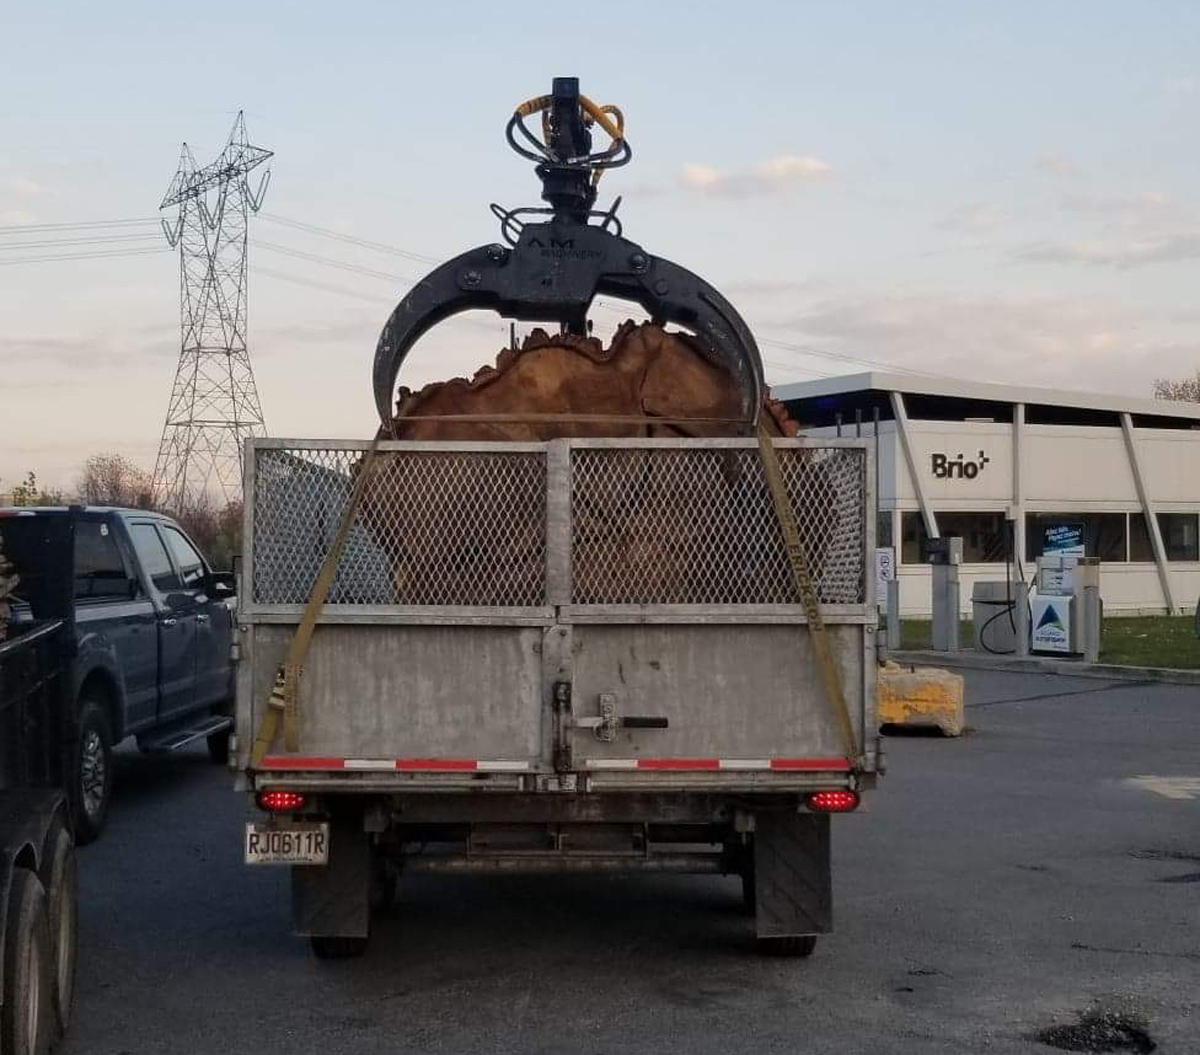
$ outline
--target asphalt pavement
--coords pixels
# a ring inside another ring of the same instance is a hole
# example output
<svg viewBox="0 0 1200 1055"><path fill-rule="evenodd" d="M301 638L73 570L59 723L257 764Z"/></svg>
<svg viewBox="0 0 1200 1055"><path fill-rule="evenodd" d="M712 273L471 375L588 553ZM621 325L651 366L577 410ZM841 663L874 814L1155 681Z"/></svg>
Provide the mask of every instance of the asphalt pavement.
<svg viewBox="0 0 1200 1055"><path fill-rule="evenodd" d="M371 947L362 961L319 963L290 931L287 870L244 868L240 825L251 813L229 778L200 752L154 758L123 747L109 828L99 843L81 850L81 942L76 1017L63 1055L439 1052L614 1052L1049 1053L1036 1034L1089 1019L1168 1053L1200 1052L1200 688L969 670L967 734L957 741L924 734L888 737L889 773L858 813L833 819L835 928L808 960L763 959L756 955L736 879L666 876L487 877L418 875L405 877L397 910L374 927Z"/></svg>

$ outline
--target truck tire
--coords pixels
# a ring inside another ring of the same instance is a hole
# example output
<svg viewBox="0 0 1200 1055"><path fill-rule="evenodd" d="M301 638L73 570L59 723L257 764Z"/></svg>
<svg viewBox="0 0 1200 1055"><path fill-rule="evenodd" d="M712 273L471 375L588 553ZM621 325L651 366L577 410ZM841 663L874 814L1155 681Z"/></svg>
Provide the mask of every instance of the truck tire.
<svg viewBox="0 0 1200 1055"><path fill-rule="evenodd" d="M7 1055L48 1055L52 1040L52 1027L50 943L45 892L37 876L27 869L14 869L7 908L7 923L4 959L3 1004L0 1010L0 1049Z"/></svg>
<svg viewBox="0 0 1200 1055"><path fill-rule="evenodd" d="M370 910L372 916L386 915L394 906L398 887L398 871L391 861L378 852L373 852L371 869Z"/></svg>
<svg viewBox="0 0 1200 1055"><path fill-rule="evenodd" d="M310 941L312 950L317 959L334 960L357 958L365 953L369 941L369 937L317 936L311 936Z"/></svg>
<svg viewBox="0 0 1200 1055"><path fill-rule="evenodd" d="M62 824L55 824L48 835L40 877L46 895L50 948L52 1028L56 1039L62 1038L69 1026L73 1005L77 956L78 924L78 888L77 863L73 837Z"/></svg>
<svg viewBox="0 0 1200 1055"><path fill-rule="evenodd" d="M211 761L219 765L224 765L228 763L230 743L231 729L226 729L206 737L207 748Z"/></svg>
<svg viewBox="0 0 1200 1055"><path fill-rule="evenodd" d="M756 913L757 904L756 897L756 879L754 863L754 834L749 832L744 838L744 842L733 845L732 852L741 881L744 914L753 917Z"/></svg>
<svg viewBox="0 0 1200 1055"><path fill-rule="evenodd" d="M757 944L758 950L761 954L773 956L802 958L810 956L814 950L817 939L817 935L792 935L788 936L757 938Z"/></svg>
<svg viewBox="0 0 1200 1055"><path fill-rule="evenodd" d="M68 793L77 845L86 845L99 837L105 822L112 792L113 772L111 727L105 707L98 699L85 694L80 699L72 765L68 769Z"/></svg>

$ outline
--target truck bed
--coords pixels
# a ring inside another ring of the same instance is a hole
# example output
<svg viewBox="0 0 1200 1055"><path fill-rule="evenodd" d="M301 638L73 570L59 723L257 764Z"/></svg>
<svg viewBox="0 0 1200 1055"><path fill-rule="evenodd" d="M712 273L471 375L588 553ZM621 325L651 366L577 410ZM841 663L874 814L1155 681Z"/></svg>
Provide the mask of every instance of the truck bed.
<svg viewBox="0 0 1200 1055"><path fill-rule="evenodd" d="M781 440L776 443L854 729L855 751L846 751L820 675L754 440L555 440L543 443L389 442L380 445L377 465L346 541L298 686L299 751L287 752L280 740L257 769L250 766L250 749L274 682L345 507L368 445L354 441L258 440L246 447L246 554L239 594L239 664L236 750L243 786L410 792L682 791L787 792L862 784L876 771L875 609L868 557L874 550L872 446L865 440Z"/></svg>

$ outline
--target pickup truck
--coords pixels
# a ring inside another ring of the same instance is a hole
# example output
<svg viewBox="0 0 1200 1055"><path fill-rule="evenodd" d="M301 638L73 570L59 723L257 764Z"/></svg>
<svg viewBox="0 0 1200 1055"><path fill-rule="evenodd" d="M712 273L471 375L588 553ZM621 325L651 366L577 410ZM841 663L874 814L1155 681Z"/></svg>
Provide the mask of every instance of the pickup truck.
<svg viewBox="0 0 1200 1055"><path fill-rule="evenodd" d="M256 438L248 443L234 753L240 782L267 816L246 826L244 850L248 865L292 865L294 927L323 959L359 955L367 946L371 915L392 901L399 872L670 871L738 875L762 951L804 957L831 927L830 814L853 811L883 766L875 702L877 615L868 560L874 550L873 453L868 439L774 440L822 608L813 619L799 602L756 439L559 439L537 442L353 441ZM821 634L844 689L844 709L836 707L817 660Z"/></svg>
<svg viewBox="0 0 1200 1055"><path fill-rule="evenodd" d="M13 628L39 620L54 607L51 597L56 568L71 568L70 624L73 636L65 687L70 699L65 783L78 844L93 841L102 831L112 793L112 748L131 735L145 751L173 750L204 737L214 762L226 762L233 693L231 650L233 577L213 571L179 524L165 516L144 510L73 506L0 509L0 537L20 579L13 605Z"/></svg>
<svg viewBox="0 0 1200 1055"><path fill-rule="evenodd" d="M44 1053L61 1037L69 1022L73 1000L77 936L77 878L75 849L62 773L66 730L67 682L73 648L70 568L49 563L39 618L6 628L8 605L0 594L0 1053ZM48 552L69 546L70 525L62 518L46 525L42 541ZM5 562L0 547L0 575L9 586Z"/></svg>

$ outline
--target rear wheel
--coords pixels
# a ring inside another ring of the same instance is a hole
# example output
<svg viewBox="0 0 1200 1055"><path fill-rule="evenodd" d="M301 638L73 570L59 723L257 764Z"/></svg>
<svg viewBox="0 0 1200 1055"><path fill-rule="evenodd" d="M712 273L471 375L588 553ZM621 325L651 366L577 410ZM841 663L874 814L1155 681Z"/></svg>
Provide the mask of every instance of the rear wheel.
<svg viewBox="0 0 1200 1055"><path fill-rule="evenodd" d="M48 837L40 877L46 895L50 945L51 1003L53 1024L56 1037L61 1037L68 1029L73 1003L76 970L78 921L77 910L77 866L73 838L65 827L59 824L53 827Z"/></svg>
<svg viewBox="0 0 1200 1055"><path fill-rule="evenodd" d="M3 1003L0 1009L0 1049L7 1055L45 1055L50 1049L52 1038L51 954L45 891L37 876L26 869L15 869L7 909L7 922L4 959Z"/></svg>
<svg viewBox="0 0 1200 1055"><path fill-rule="evenodd" d="M105 708L99 699L86 695L80 699L73 763L70 772L68 791L77 844L85 845L97 839L104 826L111 797L113 770L111 751L112 747L112 731Z"/></svg>
<svg viewBox="0 0 1200 1055"><path fill-rule="evenodd" d="M310 940L312 951L318 959L332 960L337 959L347 959L359 957L365 953L369 939L365 937L321 936L312 936Z"/></svg>
<svg viewBox="0 0 1200 1055"><path fill-rule="evenodd" d="M370 911L372 915L383 915L391 910L395 902L398 885L398 872L395 866L388 858L377 852L372 854L370 898Z"/></svg>

